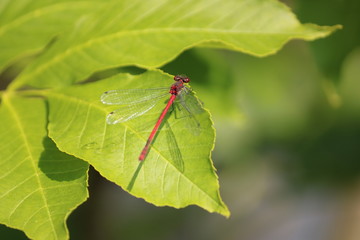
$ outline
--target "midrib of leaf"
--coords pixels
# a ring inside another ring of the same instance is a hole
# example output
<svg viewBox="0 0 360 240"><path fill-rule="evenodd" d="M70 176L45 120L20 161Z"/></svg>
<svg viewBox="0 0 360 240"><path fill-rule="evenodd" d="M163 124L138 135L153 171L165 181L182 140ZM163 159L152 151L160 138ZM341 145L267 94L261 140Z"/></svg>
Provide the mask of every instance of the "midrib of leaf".
<svg viewBox="0 0 360 240"><path fill-rule="evenodd" d="M138 30L124 31L114 33L99 37L100 38L93 38L81 44L75 45L56 55L50 60L47 61L38 67L20 77L21 78L9 85L9 89L15 89L22 86L23 83L27 80L40 73L44 70L61 61L68 56L76 52L79 52L86 48L98 43L104 42L110 40L123 36L130 35L135 35L159 33L163 33L165 32L169 34L174 33L188 33L209 34L207 33L215 34L229 34L236 35L240 34L247 35L266 35L289 36L299 34L298 32L287 32L285 33L276 31L272 32L242 31L207 28L151 28ZM213 41L223 41L213 37ZM238 47L233 46L234 49L243 50ZM310 36L310 39L314 38L314 36ZM328 34L327 32L322 35ZM197 45L195 43L191 45Z"/></svg>
<svg viewBox="0 0 360 240"><path fill-rule="evenodd" d="M210 195L204 190L199 186L196 184L187 176L180 172L178 170L174 164L161 154L161 150L160 152L155 146L151 146L152 150L156 152L165 162L167 166L170 165L177 172L186 180L193 186L194 186L201 192L205 195L215 203L215 205L218 205L218 201ZM108 112L96 104L94 104L83 99L77 98L70 95L67 95L56 92L51 92L47 93L43 93L49 96L50 95L58 96L60 99L64 99L72 101L78 104L78 103L82 104L86 106L91 106L98 110L102 111L105 114L109 113ZM129 129L132 133L145 142L146 142L147 139L141 136L138 132L128 125L126 123L122 122L121 124L126 128L124 129ZM57 141L62 141L59 139L52 139L56 142ZM124 146L126 146L125 142L127 138L124 138ZM66 152L66 150L60 148L62 147L58 146L61 150ZM79 140L80 142L81 135L79 135ZM105 124L105 130L106 132L106 128L107 124ZM49 137L53 138L50 133ZM69 152L67 153L70 154L75 154L73 153ZM83 160L88 161L87 159L83 159ZM220 205L223 209L224 207ZM105 136L105 134L102 135ZM125 159L124 157L123 160Z"/></svg>
<svg viewBox="0 0 360 240"><path fill-rule="evenodd" d="M55 227L53 224L52 218L45 195L43 186L40 179L37 169L35 165L35 160L32 154L30 145L25 133L23 125L18 115L17 114L15 109L11 103L11 100L7 99L7 97L2 98L6 101L6 103L7 105L15 120L15 124L17 125L20 132L21 138L22 138L29 157L31 162L31 167L32 165L39 186L40 192L41 197L42 197L51 226L55 239L58 239L58 236L56 234Z"/></svg>

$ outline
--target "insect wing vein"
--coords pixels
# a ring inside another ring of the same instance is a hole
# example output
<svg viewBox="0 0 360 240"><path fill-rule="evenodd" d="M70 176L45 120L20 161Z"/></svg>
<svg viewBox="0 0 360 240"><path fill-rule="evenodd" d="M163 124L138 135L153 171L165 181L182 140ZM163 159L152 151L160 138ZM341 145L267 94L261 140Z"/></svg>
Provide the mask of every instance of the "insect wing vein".
<svg viewBox="0 0 360 240"><path fill-rule="evenodd" d="M124 105L147 101L154 99L163 97L164 96L169 94L169 88L154 88L150 89L128 89L110 90L103 93L100 98L102 103L110 105Z"/></svg>
<svg viewBox="0 0 360 240"><path fill-rule="evenodd" d="M114 124L128 121L138 117L144 114L153 108L157 103L160 99L160 98L156 101L147 101L139 102L134 104L130 104L115 110L107 115L107 123L110 124Z"/></svg>

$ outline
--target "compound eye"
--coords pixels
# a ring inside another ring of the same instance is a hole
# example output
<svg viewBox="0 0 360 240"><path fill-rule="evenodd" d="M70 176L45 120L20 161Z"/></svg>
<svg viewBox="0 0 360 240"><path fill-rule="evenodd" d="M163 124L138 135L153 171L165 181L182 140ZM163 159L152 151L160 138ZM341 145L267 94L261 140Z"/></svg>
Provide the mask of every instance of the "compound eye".
<svg viewBox="0 0 360 240"><path fill-rule="evenodd" d="M185 83L191 82L190 81L190 79L185 75L176 75L174 78L175 81L181 81Z"/></svg>
<svg viewBox="0 0 360 240"><path fill-rule="evenodd" d="M182 79L184 83L186 83L190 82L190 79L187 77L185 77Z"/></svg>

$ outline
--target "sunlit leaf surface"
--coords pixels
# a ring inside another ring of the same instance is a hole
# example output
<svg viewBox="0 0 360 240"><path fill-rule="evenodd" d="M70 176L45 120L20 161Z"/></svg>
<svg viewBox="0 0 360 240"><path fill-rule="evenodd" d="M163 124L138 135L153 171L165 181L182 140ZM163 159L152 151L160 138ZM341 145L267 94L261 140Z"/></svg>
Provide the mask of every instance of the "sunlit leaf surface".
<svg viewBox="0 0 360 240"><path fill-rule="evenodd" d="M210 153L213 147L214 139L214 131L208 112L204 112L196 116L201 125L201 132L198 136L189 131L186 118L177 119L171 112L166 119L168 126L163 126L156 138L145 161L139 162L138 157L150 133L170 94L161 101L152 109L140 117L123 123L110 125L106 123L106 115L117 106L108 107L100 102L100 97L103 92L120 87L128 89L140 88L144 89L151 87L151 83L156 83L159 87L173 84L172 78L159 72L149 72L138 76L120 75L101 81L81 86L72 87L49 93L50 111L49 134L61 150L85 160L95 167L103 176L116 183L134 195L160 206L166 205L176 207L182 207L192 204L198 205L212 212L218 212L225 215L229 214L219 195L219 185L210 158ZM180 151L182 163L177 163L174 159L174 153L178 155ZM169 146L169 134L173 134L176 142Z"/></svg>
<svg viewBox="0 0 360 240"><path fill-rule="evenodd" d="M159 67L173 59L184 50L195 46L208 44L212 47L219 47L243 52L258 56L263 56L275 53L288 41L295 38L310 40L325 36L332 32L337 27L321 27L310 24L302 25L289 10L289 9L279 2L263 0L229 0L225 1L217 0L184 1L174 0L169 1L153 0L149 1L131 0L113 1L88 14L63 36L44 54L21 75L14 87L25 83L40 87L60 86L83 80L96 70L112 67L130 65L135 65L147 68ZM44 17L44 22L48 19Z"/></svg>
<svg viewBox="0 0 360 240"><path fill-rule="evenodd" d="M153 126L165 104L166 97L140 117L132 120L109 125L106 121L107 114L119 107L101 104L100 97L103 92L113 89L142 89L169 86L173 82L170 76L155 70L174 59L185 50L196 47L222 48L258 56L274 54L292 39L312 40L326 36L340 27L323 27L312 24L301 24L284 4L271 0L212 0L186 1L174 0L167 1L113 0L59 0L15 0L0 2L0 69L29 63L24 70L9 74L15 78L8 87L1 82L1 90L0 122L0 180L0 222L23 231L32 239L68 239L65 219L75 207L85 200L87 194L86 177L87 163L76 158L84 160L94 166L103 176L119 185L130 193L158 206L168 205L178 208L195 204L211 212L217 212L228 217L229 211L220 198L218 181L211 158L215 135L210 115L206 110L195 115L201 127L197 132L197 125L175 116L174 111L168 115L145 161L140 163L137 159ZM124 66L136 66L150 71L138 76L122 74L93 83L71 86L82 82L97 72Z"/></svg>
<svg viewBox="0 0 360 240"><path fill-rule="evenodd" d="M65 220L72 210L87 198L86 175L88 164L71 156L59 151L53 141L47 137L46 126L46 110L44 102L40 99L28 99L5 96L0 109L0 183L0 222L9 226L23 230L31 239L68 239L68 234L65 224Z"/></svg>

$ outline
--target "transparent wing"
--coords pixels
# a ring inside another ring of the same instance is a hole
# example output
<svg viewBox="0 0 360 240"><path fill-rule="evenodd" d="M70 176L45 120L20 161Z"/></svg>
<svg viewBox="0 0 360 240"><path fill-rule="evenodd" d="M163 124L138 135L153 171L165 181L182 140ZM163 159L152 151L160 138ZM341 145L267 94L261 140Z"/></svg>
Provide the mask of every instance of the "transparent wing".
<svg viewBox="0 0 360 240"><path fill-rule="evenodd" d="M200 135L201 131L201 125L200 123L192 113L188 113L187 117L186 115L185 118L187 120L183 120L186 121L186 127L192 134L196 136ZM180 110L180 112L185 112L187 111L185 107L183 105L179 104ZM176 111L178 111L177 109Z"/></svg>
<svg viewBox="0 0 360 240"><path fill-rule="evenodd" d="M128 89L110 90L103 93L100 98L101 102L105 104L112 105L124 105L142 102L144 101L148 101L154 99L160 98L166 95L169 95L169 88L164 87L164 88L141 89Z"/></svg>
<svg viewBox="0 0 360 240"><path fill-rule="evenodd" d="M170 160L173 164L180 172L184 172L184 165L182 155L176 140L175 135L171 128L169 123L167 122L165 122L165 129L163 130L166 134L166 137L171 158Z"/></svg>
<svg viewBox="0 0 360 240"><path fill-rule="evenodd" d="M179 94L178 100L176 103L175 110L175 114L176 118L187 118L186 121L186 125L189 130L195 135L199 135L201 132L201 127L199 122L196 118L196 114L199 114L205 111L202 107L202 104L199 99L195 97L192 91L188 88L184 88L180 95Z"/></svg>
<svg viewBox="0 0 360 240"><path fill-rule="evenodd" d="M135 104L130 104L120 108L108 114L106 120L108 124L115 124L128 121L132 119L136 118L144 114L154 107L160 99L159 97L157 101L147 101L139 102Z"/></svg>
<svg viewBox="0 0 360 240"><path fill-rule="evenodd" d="M204 112L203 105L203 104L199 99L195 97L193 92L192 92L190 88L186 87L182 90L182 91L178 98L181 105L183 105L187 112L194 115L197 114Z"/></svg>

